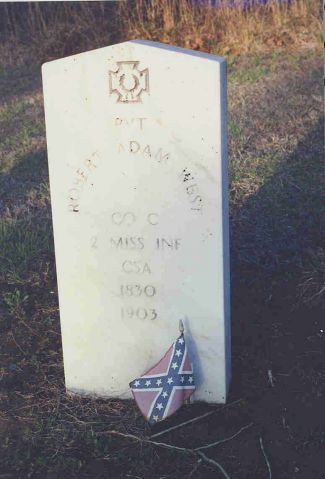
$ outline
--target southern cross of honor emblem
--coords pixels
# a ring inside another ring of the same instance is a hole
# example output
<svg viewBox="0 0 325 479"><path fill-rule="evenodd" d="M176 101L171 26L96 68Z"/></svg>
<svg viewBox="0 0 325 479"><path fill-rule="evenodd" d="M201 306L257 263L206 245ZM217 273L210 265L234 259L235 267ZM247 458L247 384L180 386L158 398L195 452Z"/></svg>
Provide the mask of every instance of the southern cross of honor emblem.
<svg viewBox="0 0 325 479"><path fill-rule="evenodd" d="M149 93L149 73L148 69L140 70L138 67L139 61L122 61L117 63L118 67L116 71L109 71L109 90L110 94L115 93L117 94L117 103L137 103L142 102L141 96L143 92Z"/></svg>

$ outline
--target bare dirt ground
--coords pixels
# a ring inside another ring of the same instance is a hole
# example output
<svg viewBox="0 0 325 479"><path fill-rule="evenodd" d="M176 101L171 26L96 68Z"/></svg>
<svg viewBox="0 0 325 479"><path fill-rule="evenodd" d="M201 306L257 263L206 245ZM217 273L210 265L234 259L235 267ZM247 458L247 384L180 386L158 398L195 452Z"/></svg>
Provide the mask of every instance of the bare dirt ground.
<svg viewBox="0 0 325 479"><path fill-rule="evenodd" d="M69 397L65 394L49 194L44 122L39 64L20 62L16 67L3 65L0 71L0 124L1 136L0 159L0 320L1 335L0 356L0 479L206 478L321 479L325 477L325 426L324 409L325 375L324 351L325 339L324 301L325 267L324 238L322 72L320 55L310 50L291 52L279 50L274 52L229 59L229 118L231 233L232 343L233 374L228 407L190 404L165 423L149 428L132 401L96 400ZM151 439L151 435L208 412L208 416ZM225 442L197 451L192 450L228 438ZM164 442L164 446L149 441ZM113 434L112 430L127 436Z"/></svg>

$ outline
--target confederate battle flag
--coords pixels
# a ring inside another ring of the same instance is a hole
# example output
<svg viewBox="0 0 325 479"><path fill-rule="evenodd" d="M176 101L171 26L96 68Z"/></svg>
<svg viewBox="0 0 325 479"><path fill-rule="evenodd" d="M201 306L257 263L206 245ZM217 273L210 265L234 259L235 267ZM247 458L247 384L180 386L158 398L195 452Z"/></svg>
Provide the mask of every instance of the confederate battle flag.
<svg viewBox="0 0 325 479"><path fill-rule="evenodd" d="M184 401L192 395L195 389L193 371L188 354L183 332L160 361L143 375L130 383L130 385L135 401L144 416L152 425L166 418L171 415L180 408Z"/></svg>

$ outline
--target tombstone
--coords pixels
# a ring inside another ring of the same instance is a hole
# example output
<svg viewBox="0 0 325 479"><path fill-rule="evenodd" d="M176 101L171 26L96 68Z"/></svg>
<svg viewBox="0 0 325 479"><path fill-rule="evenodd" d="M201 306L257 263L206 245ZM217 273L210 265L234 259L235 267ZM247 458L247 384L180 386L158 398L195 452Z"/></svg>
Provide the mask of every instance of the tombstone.
<svg viewBox="0 0 325 479"><path fill-rule="evenodd" d="M197 389L192 399L212 403L225 403L230 377L230 345L226 101L226 61L220 57L148 41L131 41L53 61L42 65L50 181L66 388L68 392L92 396L122 398L131 398L129 382L143 373L158 361L178 335L178 321L183 319L188 347L194 366Z"/></svg>

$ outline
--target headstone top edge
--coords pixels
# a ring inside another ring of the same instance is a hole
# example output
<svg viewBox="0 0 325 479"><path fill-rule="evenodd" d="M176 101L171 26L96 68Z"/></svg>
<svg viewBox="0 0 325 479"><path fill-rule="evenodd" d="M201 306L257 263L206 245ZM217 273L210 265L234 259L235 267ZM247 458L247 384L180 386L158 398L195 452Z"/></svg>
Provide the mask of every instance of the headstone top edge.
<svg viewBox="0 0 325 479"><path fill-rule="evenodd" d="M192 56L206 59L220 63L226 62L225 58L220 56L196 50L189 49L159 42L152 41L148 40L133 40L124 43L129 43L143 45L164 50L168 50L168 51L177 53L181 53Z"/></svg>
<svg viewBox="0 0 325 479"><path fill-rule="evenodd" d="M107 49L112 47L116 45L121 45L126 44L131 42L128 41L126 42L122 42L118 44L110 45L78 53L59 58L43 63L41 67L42 68L42 72L49 67L55 64L61 63L65 62L74 58L76 59L89 54L98 52L101 50Z"/></svg>
<svg viewBox="0 0 325 479"><path fill-rule="evenodd" d="M212 54L194 50L183 48L176 46L168 44L147 40L139 40L135 39L137 40L132 40L118 43L83 52L78 53L46 62L42 64L42 73L51 65L56 64L59 62L64 62L75 57L76 59L82 55L87 55L101 50L123 45L132 44L147 46L153 48L157 48L162 50L166 50L170 52L177 53L181 53L198 58L206 59L212 61L219 63L226 63L226 58Z"/></svg>

